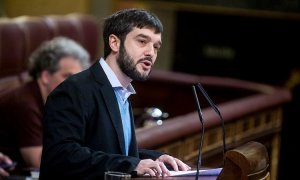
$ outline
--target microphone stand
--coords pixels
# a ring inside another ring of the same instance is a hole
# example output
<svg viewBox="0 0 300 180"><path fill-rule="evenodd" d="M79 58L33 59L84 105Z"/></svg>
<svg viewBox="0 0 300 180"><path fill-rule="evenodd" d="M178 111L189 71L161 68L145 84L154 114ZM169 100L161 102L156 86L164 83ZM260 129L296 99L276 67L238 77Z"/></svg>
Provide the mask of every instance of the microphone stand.
<svg viewBox="0 0 300 180"><path fill-rule="evenodd" d="M195 180L198 180L199 173L199 169L201 165L202 155L202 148L204 136L204 130L205 126L204 128L203 114L201 110L201 108L198 98L196 90L195 85L192 86L193 89L193 93L198 114L202 128L201 126L201 138L199 143L197 164L197 169L196 173Z"/></svg>
<svg viewBox="0 0 300 180"><path fill-rule="evenodd" d="M218 108L208 95L206 91L204 89L200 83L198 83L197 86L198 88L204 96L210 105L219 117L221 121L222 125L222 132L223 148L223 167L224 165L224 160L226 149L226 144L225 137L226 139L225 132L225 127L223 118L219 109Z"/></svg>

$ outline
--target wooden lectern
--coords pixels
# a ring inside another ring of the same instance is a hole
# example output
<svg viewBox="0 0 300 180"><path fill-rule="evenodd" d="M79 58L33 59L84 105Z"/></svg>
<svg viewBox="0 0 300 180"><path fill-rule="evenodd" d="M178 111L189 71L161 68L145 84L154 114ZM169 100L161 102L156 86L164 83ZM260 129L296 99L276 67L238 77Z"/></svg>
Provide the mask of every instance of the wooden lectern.
<svg viewBox="0 0 300 180"><path fill-rule="evenodd" d="M262 143L252 141L234 149L230 150L225 153L225 158L224 167L217 180L270 180L269 165L269 160L268 153L266 148Z"/></svg>

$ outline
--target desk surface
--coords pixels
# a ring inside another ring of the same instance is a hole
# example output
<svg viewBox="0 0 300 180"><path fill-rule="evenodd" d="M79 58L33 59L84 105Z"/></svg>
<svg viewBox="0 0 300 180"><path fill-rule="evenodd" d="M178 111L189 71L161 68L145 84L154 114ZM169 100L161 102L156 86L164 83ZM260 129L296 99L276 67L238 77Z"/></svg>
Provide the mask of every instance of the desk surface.
<svg viewBox="0 0 300 180"><path fill-rule="evenodd" d="M144 176L140 176L132 178L132 179L137 180L148 180L152 179L175 180L195 180L196 169L191 171L187 171L187 173L183 172L170 172L175 176L166 177L162 177L156 178L158 177ZM199 180L216 180L222 168L212 168L214 169L208 168L210 169L201 169L199 174L203 174L198 177ZM38 180L38 175L30 173L34 176L32 177L31 177L23 175L12 175L4 180ZM1 176L0 178L1 180Z"/></svg>
<svg viewBox="0 0 300 180"><path fill-rule="evenodd" d="M154 178L156 179L171 180L195 180L195 176L182 176L178 177L172 177L158 178ZM217 178L217 176L199 176L198 179L201 180L216 180ZM133 178L131 179L138 180L145 180L154 179L150 177L136 177L138 178Z"/></svg>
<svg viewBox="0 0 300 180"><path fill-rule="evenodd" d="M158 179L169 180L195 180L195 176L182 176L178 177L171 177L159 178L145 177L141 177L131 178L134 180L144 180L155 179L160 180ZM28 177L24 176L13 176L6 178L6 180L28 180ZM217 178L217 176L199 176L198 180L216 180ZM35 178L31 179L34 180L34 179Z"/></svg>
<svg viewBox="0 0 300 180"><path fill-rule="evenodd" d="M141 177L131 178L134 180L145 180L154 179L161 180L159 179L168 180L195 180L195 176L187 176L185 177L182 176L178 177L171 177L159 178L145 177ZM12 176L5 179L6 180L28 180L28 177L24 176ZM217 176L199 176L198 180L216 180L217 178ZM33 178L32 180L34 180Z"/></svg>

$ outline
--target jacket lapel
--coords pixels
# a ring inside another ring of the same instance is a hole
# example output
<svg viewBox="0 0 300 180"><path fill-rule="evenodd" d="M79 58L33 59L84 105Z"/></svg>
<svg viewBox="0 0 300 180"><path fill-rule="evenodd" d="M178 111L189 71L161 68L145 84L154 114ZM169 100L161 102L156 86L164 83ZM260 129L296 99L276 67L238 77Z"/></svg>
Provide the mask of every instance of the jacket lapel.
<svg viewBox="0 0 300 180"><path fill-rule="evenodd" d="M96 81L102 85L100 89L104 100L105 102L111 118L112 123L115 129L115 132L117 132L118 140L119 140L120 148L123 154L125 155L125 145L123 129L121 117L119 108L116 96L115 95L114 91L103 69L98 61L91 67L92 74L94 75Z"/></svg>

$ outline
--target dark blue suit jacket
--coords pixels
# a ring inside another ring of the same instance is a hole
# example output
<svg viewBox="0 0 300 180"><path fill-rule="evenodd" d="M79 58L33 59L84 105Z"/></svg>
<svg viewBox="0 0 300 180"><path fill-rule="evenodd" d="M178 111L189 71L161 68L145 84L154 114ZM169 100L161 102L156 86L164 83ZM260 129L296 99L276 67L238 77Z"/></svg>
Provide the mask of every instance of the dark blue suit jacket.
<svg viewBox="0 0 300 180"><path fill-rule="evenodd" d="M72 76L59 85L48 97L43 120L44 126L44 133L42 159L40 171L40 179L103 179L105 171L117 171L131 173L135 168L141 159L147 158L156 159L162 154L158 152L149 150L138 150L135 134L133 117L131 109L132 139L129 150L129 156L125 155L123 131L121 118L117 100L113 89L99 62L97 62L88 69Z"/></svg>

